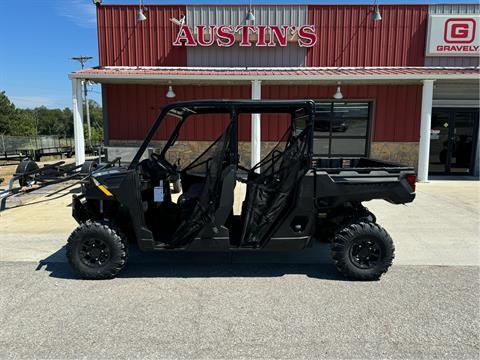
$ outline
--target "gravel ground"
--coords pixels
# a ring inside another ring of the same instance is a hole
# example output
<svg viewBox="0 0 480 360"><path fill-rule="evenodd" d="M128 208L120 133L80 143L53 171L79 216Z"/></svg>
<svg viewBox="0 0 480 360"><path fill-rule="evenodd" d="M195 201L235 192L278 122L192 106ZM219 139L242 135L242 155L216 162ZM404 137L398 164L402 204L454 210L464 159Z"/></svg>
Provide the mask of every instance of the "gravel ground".
<svg viewBox="0 0 480 360"><path fill-rule="evenodd" d="M396 266L380 281L367 283L343 281L331 266L238 264L234 265L138 265L129 267L116 279L108 281L87 281L75 279L65 263L52 262L42 266L27 262L2 262L0 269L0 358L296 358L477 358L480 350L479 333L479 267Z"/></svg>

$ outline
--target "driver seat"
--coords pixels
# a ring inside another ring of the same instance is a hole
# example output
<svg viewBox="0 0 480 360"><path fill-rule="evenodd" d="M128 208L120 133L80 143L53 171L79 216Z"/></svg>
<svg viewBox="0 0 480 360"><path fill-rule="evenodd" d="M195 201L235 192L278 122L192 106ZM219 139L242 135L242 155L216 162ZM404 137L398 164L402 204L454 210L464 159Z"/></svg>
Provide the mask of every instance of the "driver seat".
<svg viewBox="0 0 480 360"><path fill-rule="evenodd" d="M200 197L204 184L200 183L194 183L184 192L180 195L177 201L177 203L182 209L189 208L193 205L196 200Z"/></svg>

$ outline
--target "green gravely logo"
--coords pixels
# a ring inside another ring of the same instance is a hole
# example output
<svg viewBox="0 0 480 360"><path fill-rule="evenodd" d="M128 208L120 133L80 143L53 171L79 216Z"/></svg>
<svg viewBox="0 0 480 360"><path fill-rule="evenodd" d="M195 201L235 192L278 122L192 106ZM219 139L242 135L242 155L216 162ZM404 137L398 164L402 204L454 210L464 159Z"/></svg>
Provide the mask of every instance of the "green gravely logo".
<svg viewBox="0 0 480 360"><path fill-rule="evenodd" d="M237 41L239 46L244 47L275 47L277 46L286 47L289 42L295 42L301 47L313 47L317 41L317 35L315 25L304 25L300 26L286 25L198 25L191 27L185 24L185 18L183 17L179 20L173 18L169 20L180 26L175 40L173 46L186 46L193 47L198 46L207 47L215 45L221 47L232 47Z"/></svg>

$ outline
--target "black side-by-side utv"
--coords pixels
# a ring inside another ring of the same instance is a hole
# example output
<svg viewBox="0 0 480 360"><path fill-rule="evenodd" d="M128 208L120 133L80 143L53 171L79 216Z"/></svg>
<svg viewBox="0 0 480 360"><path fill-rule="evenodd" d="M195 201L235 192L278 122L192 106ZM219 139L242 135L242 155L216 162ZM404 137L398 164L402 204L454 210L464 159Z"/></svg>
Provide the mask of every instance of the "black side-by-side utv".
<svg viewBox="0 0 480 360"><path fill-rule="evenodd" d="M114 161L99 167L82 185L82 195L73 197L73 216L80 224L67 241L67 256L70 264L81 277L89 279L102 279L115 277L123 268L127 260L129 242L136 242L142 251L235 251L248 249L252 251L295 251L310 246L314 239L331 242L333 259L338 269L350 279L375 280L388 270L394 257L394 245L388 233L376 223L376 217L362 205L363 200L384 199L395 204L410 203L415 197L415 173L413 168L366 158L314 158L313 153L313 141L315 128L315 103L310 100L280 101L211 101L176 102L164 107L128 167ZM238 152L238 123L250 117L243 115L254 113L275 114L290 119L288 131L275 148L251 169L242 166ZM220 115L226 119L220 136L187 165L180 169L171 155L182 129L196 114L206 121ZM240 183L246 183L246 194L240 215L234 215L234 189ZM161 150L153 152L150 146L158 131L171 134ZM182 195L172 196L172 183L181 182Z"/></svg>

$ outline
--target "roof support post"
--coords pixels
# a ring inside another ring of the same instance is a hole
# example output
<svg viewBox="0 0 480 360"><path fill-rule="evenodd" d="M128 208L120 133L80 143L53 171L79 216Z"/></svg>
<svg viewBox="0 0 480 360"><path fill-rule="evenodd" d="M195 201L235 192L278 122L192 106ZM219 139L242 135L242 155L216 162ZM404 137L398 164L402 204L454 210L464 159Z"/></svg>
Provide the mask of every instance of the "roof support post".
<svg viewBox="0 0 480 360"><path fill-rule="evenodd" d="M418 172L417 178L419 182L428 182L429 161L430 149L430 142L431 120L432 113L433 91L434 80L423 80L422 96L421 115L420 138L419 149Z"/></svg>
<svg viewBox="0 0 480 360"><path fill-rule="evenodd" d="M261 114L252 114L251 117L251 166L252 168L261 161ZM261 100L261 80L253 80L251 92L252 96L252 100ZM260 168L255 171L260 173Z"/></svg>
<svg viewBox="0 0 480 360"><path fill-rule="evenodd" d="M480 180L480 148L479 144L480 134L480 126L476 126L478 127L477 132L478 130L477 138L477 142L475 158L473 173L474 176L479 180Z"/></svg>
<svg viewBox="0 0 480 360"><path fill-rule="evenodd" d="M75 79L75 77L72 81L72 97L73 109L72 107L73 117L74 133L75 153L76 165L82 165L85 161L85 145L83 123L83 113L82 90L82 84L80 79Z"/></svg>

